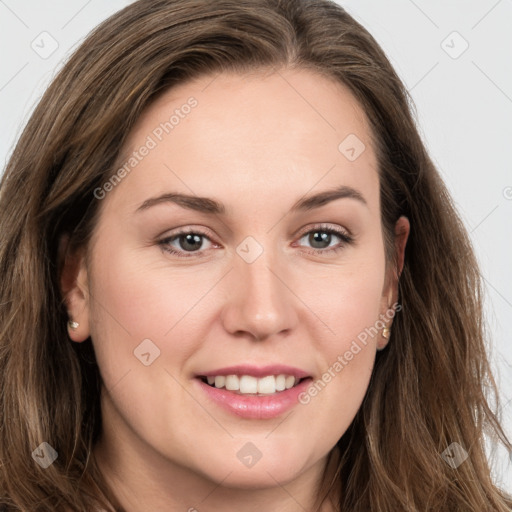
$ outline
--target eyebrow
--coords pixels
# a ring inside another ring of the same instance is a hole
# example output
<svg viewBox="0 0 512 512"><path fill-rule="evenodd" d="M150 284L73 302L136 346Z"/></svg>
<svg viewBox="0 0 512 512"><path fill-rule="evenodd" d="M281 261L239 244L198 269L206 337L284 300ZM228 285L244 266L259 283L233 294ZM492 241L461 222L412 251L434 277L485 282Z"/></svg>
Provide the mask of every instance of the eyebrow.
<svg viewBox="0 0 512 512"><path fill-rule="evenodd" d="M212 215L216 214L225 215L226 209L224 204L212 198L203 197L171 192L146 200L137 208L136 212L144 211L156 205L164 203L172 203L176 204L180 207ZM342 185L333 189L327 190L299 199L292 207L290 211L293 213L311 210L322 206L337 199L348 198L354 199L367 206L367 202L359 191L349 186Z"/></svg>

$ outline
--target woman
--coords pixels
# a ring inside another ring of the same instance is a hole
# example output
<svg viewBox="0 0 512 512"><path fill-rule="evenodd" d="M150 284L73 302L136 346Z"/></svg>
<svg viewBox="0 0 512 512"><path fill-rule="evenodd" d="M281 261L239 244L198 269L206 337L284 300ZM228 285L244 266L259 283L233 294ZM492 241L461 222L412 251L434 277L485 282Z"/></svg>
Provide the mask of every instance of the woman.
<svg viewBox="0 0 512 512"><path fill-rule="evenodd" d="M1 384L0 491L6 510L41 511L139 510L436 511L512 510L512 499L493 485L483 447L483 431L512 448L487 400L486 391L496 392L484 347L480 277L470 242L445 187L426 152L412 118L405 89L374 39L336 4L325 1L139 0L100 25L74 54L43 97L19 141L1 182Z"/></svg>

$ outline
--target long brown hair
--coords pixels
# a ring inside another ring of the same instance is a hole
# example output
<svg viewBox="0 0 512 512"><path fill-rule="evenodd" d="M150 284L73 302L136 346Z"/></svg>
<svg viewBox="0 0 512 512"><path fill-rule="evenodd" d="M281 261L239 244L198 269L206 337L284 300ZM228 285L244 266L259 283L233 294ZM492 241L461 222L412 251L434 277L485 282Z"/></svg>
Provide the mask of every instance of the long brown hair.
<svg viewBox="0 0 512 512"><path fill-rule="evenodd" d="M384 54L371 35L339 6L326 0L138 0L99 25L78 48L45 93L22 134L9 161L0 185L0 501L10 510L37 511L120 509L104 481L91 452L101 428L100 393L101 383L90 339L81 344L70 342L66 329L67 315L59 289L59 239L68 232L74 247L87 246L99 209L93 192L111 176L121 147L143 110L168 87L205 74L258 69L309 68L345 84L363 107L372 127L379 164L382 224L388 260L393 265L394 224L400 215L408 216L411 226L399 288L402 311L396 315L389 346L377 355L373 375L360 411L331 454L318 493L318 505L329 499L342 511L511 511L512 499L493 485L484 449L484 434L512 449L490 400L499 397L486 354L487 336L482 313L482 283L471 243L451 199L418 134L406 90ZM35 463L30 453L45 441L59 452L56 461L45 470ZM441 453L455 441L468 452L467 460L455 469L444 461Z"/></svg>

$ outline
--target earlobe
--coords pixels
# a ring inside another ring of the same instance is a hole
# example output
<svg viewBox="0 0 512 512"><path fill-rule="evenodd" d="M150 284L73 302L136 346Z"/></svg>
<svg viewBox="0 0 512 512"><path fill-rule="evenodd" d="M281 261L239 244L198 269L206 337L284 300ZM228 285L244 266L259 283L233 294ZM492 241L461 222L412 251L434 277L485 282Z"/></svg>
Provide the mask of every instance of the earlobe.
<svg viewBox="0 0 512 512"><path fill-rule="evenodd" d="M60 290L68 312L68 320L67 324L68 334L71 339L76 342L81 342L86 340L90 336L89 321L89 296L87 286L87 270L85 260L84 250L81 249L71 252L69 246L69 235L65 234L60 238L58 251L59 255L58 261Z"/></svg>

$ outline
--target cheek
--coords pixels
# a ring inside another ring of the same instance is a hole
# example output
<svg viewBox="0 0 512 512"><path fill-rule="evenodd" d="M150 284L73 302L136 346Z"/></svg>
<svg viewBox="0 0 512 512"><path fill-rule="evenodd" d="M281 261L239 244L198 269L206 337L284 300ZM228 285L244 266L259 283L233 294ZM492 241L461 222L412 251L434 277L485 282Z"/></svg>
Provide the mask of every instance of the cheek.
<svg viewBox="0 0 512 512"><path fill-rule="evenodd" d="M143 382L149 397L152 386L163 390L164 384L147 378L149 370L156 372L156 368L181 368L200 345L202 324L200 318L206 318L200 311L204 303L200 301L219 278L210 271L201 276L197 270L172 267L158 247L141 249L131 247L116 240L114 233L103 237L102 244L97 246L91 271L91 335L104 382L109 388L121 380L127 372L131 372L129 379ZM147 353L148 348L152 354L158 354L158 358L148 367L142 366L137 354Z"/></svg>
<svg viewBox="0 0 512 512"><path fill-rule="evenodd" d="M380 334L380 311L385 273L384 253L377 245L364 253L359 251L358 256L335 272L331 271L319 281L323 284L322 293L309 293L311 308L329 329L322 329L323 335L311 335L311 339L315 340L317 352L322 354L322 374L302 398L302 403L309 403L324 416L324 421L330 424L328 428L333 436L340 435L346 430L356 414L365 395L371 376L375 359L375 344Z"/></svg>
<svg viewBox="0 0 512 512"><path fill-rule="evenodd" d="M189 280L180 275L179 270L173 273L166 267L165 258L142 258L137 250L129 249L121 249L113 256L107 256L109 245L105 245L102 253L97 254L94 276L94 293L102 299L102 307L96 309L96 320L105 323L114 323L115 329L124 329L134 340L151 337L162 338L180 318L184 316L199 291L193 274L189 273Z"/></svg>
<svg viewBox="0 0 512 512"><path fill-rule="evenodd" d="M364 339L364 333L375 325L379 318L385 278L385 272L384 253L379 254L379 247L375 246L375 254L368 250L367 255L360 253L346 264L327 272L313 280L308 279L306 287L303 291L303 296L308 297L308 304L313 312L322 320L326 327L329 335L323 337L324 341L333 340L325 345L331 358L336 353L347 350L351 341L359 336Z"/></svg>
<svg viewBox="0 0 512 512"><path fill-rule="evenodd" d="M150 349L151 357L161 354L165 349L163 342L167 339L163 336L171 329L181 311L174 311L181 302L176 300L176 290L166 282L162 281L162 273L157 273L160 279L152 278L142 260L136 257L136 251L124 249L113 237L102 239L102 244L97 246L91 268L90 318L91 334L97 359L104 382L108 388L116 384L127 372L131 372L130 380L137 378L138 373L147 369L136 356L137 347L145 347L144 354ZM179 359L179 346L175 355ZM142 378L143 382L148 379Z"/></svg>

